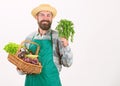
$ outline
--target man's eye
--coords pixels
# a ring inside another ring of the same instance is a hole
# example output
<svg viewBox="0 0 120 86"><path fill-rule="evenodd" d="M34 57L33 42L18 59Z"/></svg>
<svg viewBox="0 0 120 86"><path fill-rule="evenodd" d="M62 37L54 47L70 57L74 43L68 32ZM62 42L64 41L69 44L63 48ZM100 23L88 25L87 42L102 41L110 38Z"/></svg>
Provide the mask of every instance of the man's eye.
<svg viewBox="0 0 120 86"><path fill-rule="evenodd" d="M44 14L40 14L40 16L44 16Z"/></svg>
<svg viewBox="0 0 120 86"><path fill-rule="evenodd" d="M47 17L51 17L50 13L49 15L48 13Z"/></svg>

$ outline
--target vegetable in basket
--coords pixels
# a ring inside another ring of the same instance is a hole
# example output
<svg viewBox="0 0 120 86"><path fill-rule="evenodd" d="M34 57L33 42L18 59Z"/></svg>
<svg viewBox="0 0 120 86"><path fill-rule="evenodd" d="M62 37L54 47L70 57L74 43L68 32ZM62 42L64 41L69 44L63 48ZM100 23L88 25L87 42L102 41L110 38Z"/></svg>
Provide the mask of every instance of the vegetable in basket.
<svg viewBox="0 0 120 86"><path fill-rule="evenodd" d="M13 55L16 54L17 51L19 47L19 44L13 43L14 42L9 42L9 43L5 45L4 50L8 53Z"/></svg>
<svg viewBox="0 0 120 86"><path fill-rule="evenodd" d="M65 37L68 41L70 39L71 42L73 42L73 37L75 33L74 28L74 26L72 25L74 25L72 21L65 19L61 19L58 23L58 24L55 29L58 31L59 37Z"/></svg>
<svg viewBox="0 0 120 86"><path fill-rule="evenodd" d="M30 63L34 64L38 64L38 58L37 60L38 55L32 55L29 51L25 46L23 46L19 49L21 50L19 52L18 49L20 45L16 43L12 42L9 42L9 43L5 45L4 50L8 53L12 55L15 55L17 52L17 56L24 61Z"/></svg>

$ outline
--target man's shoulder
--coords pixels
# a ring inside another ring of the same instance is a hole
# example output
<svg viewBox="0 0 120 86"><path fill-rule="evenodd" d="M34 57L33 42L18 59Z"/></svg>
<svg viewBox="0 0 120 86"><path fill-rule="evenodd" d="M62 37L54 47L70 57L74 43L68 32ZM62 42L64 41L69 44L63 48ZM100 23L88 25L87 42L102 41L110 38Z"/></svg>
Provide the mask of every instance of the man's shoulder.
<svg viewBox="0 0 120 86"><path fill-rule="evenodd" d="M53 34L58 34L58 32L54 30L51 30Z"/></svg>
<svg viewBox="0 0 120 86"><path fill-rule="evenodd" d="M52 30L52 34L54 38L55 36L57 39L58 35L58 32L54 30Z"/></svg>
<svg viewBox="0 0 120 86"><path fill-rule="evenodd" d="M32 37L39 32L36 31L31 32L28 36L32 36Z"/></svg>
<svg viewBox="0 0 120 86"><path fill-rule="evenodd" d="M30 40L34 37L32 36L35 36L36 33L37 35L37 31L35 31L31 32L30 34L27 34L29 35L25 38Z"/></svg>

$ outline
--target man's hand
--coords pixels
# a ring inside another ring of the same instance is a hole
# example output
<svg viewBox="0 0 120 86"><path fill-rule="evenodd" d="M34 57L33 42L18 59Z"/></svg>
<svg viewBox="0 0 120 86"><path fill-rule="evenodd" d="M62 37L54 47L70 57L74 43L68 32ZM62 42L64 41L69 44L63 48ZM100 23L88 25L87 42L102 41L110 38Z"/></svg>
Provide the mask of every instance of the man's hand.
<svg viewBox="0 0 120 86"><path fill-rule="evenodd" d="M60 38L61 41L64 47L68 46L68 44L69 44L67 39L65 38Z"/></svg>
<svg viewBox="0 0 120 86"><path fill-rule="evenodd" d="M24 74L31 74L33 73L29 73L21 70L22 69L16 68L19 73L23 75Z"/></svg>

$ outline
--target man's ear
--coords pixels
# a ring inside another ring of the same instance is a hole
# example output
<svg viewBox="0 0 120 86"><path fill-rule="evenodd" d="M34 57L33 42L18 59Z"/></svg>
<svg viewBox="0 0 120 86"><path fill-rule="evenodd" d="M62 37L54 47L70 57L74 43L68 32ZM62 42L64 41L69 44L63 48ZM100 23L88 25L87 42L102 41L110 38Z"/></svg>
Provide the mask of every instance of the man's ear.
<svg viewBox="0 0 120 86"><path fill-rule="evenodd" d="M36 14L35 19L38 19L38 16Z"/></svg>

